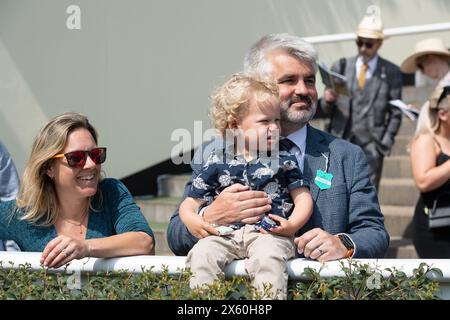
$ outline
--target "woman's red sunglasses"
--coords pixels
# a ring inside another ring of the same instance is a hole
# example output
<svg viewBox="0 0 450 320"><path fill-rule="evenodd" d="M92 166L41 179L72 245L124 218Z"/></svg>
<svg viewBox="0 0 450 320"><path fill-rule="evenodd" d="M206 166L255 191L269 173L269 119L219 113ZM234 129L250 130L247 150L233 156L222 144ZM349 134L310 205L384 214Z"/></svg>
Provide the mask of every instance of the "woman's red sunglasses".
<svg viewBox="0 0 450 320"><path fill-rule="evenodd" d="M75 168L81 168L85 165L88 155L96 165L104 163L106 159L106 155L107 147L98 147L92 149L89 151L74 151L63 154L57 154L52 158L60 158L65 157L69 166Z"/></svg>

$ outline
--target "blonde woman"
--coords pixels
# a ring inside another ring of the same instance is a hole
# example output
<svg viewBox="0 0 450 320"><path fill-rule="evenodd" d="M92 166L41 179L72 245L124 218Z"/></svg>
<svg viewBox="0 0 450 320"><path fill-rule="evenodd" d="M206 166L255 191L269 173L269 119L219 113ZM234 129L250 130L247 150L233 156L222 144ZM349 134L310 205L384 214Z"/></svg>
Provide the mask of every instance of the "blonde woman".
<svg viewBox="0 0 450 320"><path fill-rule="evenodd" d="M152 231L126 187L118 179L101 179L101 165L106 159L106 148L97 146L97 133L86 117L76 113L64 113L50 120L40 131L34 142L29 161L25 169L17 199L0 204L0 239L12 239L17 242L22 251L42 252L41 262L44 266L57 268L73 260L88 257L108 258L108 257L152 254L154 250L154 240Z"/></svg>
<svg viewBox="0 0 450 320"><path fill-rule="evenodd" d="M416 206L414 218L414 232L413 239L416 250L420 258L450 258L450 226L430 229L428 227L428 214L437 196L443 192L450 192L450 86L436 88L429 102L422 107L419 117L416 133L411 145L410 154L414 180L421 194ZM450 205L450 198L446 197L445 201Z"/></svg>

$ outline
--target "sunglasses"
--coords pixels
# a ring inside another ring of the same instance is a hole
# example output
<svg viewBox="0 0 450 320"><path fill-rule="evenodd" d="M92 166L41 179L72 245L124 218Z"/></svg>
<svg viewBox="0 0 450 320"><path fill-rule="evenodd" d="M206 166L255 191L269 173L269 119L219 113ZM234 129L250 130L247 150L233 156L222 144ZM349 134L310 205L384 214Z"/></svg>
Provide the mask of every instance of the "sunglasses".
<svg viewBox="0 0 450 320"><path fill-rule="evenodd" d="M445 86L443 89L443 90L437 101L437 107L443 99L448 95L450 94L450 86Z"/></svg>
<svg viewBox="0 0 450 320"><path fill-rule="evenodd" d="M89 156L93 162L97 165L104 163L106 159L106 155L107 147L98 147L92 149L89 151L74 151L63 154L57 154L52 158L61 158L65 157L69 166L73 168L83 168L87 160L87 156Z"/></svg>
<svg viewBox="0 0 450 320"><path fill-rule="evenodd" d="M371 49L376 43L377 42L368 42L358 39L357 41L356 39L356 44L358 47L362 47L364 45L367 49Z"/></svg>

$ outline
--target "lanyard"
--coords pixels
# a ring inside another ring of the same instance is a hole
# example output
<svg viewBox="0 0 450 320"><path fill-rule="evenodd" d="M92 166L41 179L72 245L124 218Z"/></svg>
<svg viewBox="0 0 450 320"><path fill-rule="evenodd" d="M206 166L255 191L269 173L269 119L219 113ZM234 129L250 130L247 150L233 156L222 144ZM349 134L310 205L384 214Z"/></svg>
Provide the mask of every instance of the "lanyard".
<svg viewBox="0 0 450 320"><path fill-rule="evenodd" d="M329 157L328 157L323 153L320 154L325 158L326 161L325 168L324 172L328 172L329 164Z"/></svg>

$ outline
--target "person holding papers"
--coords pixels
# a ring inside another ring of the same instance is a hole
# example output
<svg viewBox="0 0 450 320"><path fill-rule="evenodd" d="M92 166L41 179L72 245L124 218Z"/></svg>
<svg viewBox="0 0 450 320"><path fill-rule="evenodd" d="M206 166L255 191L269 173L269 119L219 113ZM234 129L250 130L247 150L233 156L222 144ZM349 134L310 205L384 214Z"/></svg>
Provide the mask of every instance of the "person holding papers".
<svg viewBox="0 0 450 320"><path fill-rule="evenodd" d="M332 65L331 70L341 74L346 78L349 95L340 94L331 88L326 88L324 95L319 101L316 118L330 118L329 132L362 147L368 159L371 179L378 190L382 169L384 156L389 155L401 123L402 113L400 109L391 107L388 101L401 99L402 77L399 67L379 56L378 52L384 40L383 28L379 8L375 6L369 6L366 14L359 25L356 32L357 38L356 43L359 53L353 57L341 59Z"/></svg>
<svg viewBox="0 0 450 320"><path fill-rule="evenodd" d="M397 100L391 100L390 102L391 106L398 108L402 111L405 116L414 121L417 120L418 114L419 116L420 111L411 104L407 104L401 100L399 99L395 99Z"/></svg>

